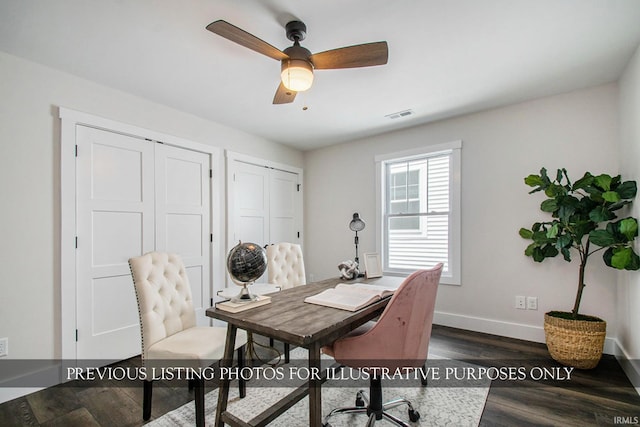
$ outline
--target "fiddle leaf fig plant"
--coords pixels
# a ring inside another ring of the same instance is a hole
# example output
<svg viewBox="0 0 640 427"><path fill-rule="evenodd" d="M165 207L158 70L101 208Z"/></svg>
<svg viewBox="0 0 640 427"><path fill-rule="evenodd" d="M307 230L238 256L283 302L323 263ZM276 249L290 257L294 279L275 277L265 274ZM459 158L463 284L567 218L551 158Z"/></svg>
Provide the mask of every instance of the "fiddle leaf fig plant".
<svg viewBox="0 0 640 427"><path fill-rule="evenodd" d="M577 294L571 314L573 318L578 318L578 313L584 287L585 270L589 257L598 251L603 251L603 260L607 266L618 269L631 270L640 270L640 258L633 249L633 242L638 233L638 221L632 217L618 219L616 212L630 203L637 193L636 181L622 181L620 175L614 177L604 174L595 176L588 172L572 184L565 169L558 169L555 177L549 177L546 168L541 168L540 173L527 176L524 180L525 184L534 188L529 193L544 192L546 199L540 204L540 209L551 216L551 220L536 222L529 228L520 228L519 236L532 241L525 250L525 255L532 257L537 263L561 254L566 262L571 262L573 252L577 252L580 261Z"/></svg>

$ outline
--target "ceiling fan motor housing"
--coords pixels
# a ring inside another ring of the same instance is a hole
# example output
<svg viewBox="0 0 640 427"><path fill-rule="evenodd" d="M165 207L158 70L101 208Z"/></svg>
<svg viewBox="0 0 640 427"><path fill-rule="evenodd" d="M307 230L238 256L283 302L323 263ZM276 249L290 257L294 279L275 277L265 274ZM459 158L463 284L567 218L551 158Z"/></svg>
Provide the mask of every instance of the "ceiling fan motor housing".
<svg viewBox="0 0 640 427"><path fill-rule="evenodd" d="M285 25L286 34L287 38L292 41L303 41L306 37L306 30L307 32L306 26L303 22L299 21L290 21Z"/></svg>

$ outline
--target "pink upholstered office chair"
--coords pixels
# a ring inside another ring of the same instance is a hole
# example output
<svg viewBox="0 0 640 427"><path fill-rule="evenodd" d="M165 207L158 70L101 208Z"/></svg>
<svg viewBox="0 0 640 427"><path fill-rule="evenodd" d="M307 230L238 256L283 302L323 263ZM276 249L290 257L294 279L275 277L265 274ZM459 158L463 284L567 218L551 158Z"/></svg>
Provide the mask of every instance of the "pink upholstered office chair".
<svg viewBox="0 0 640 427"><path fill-rule="evenodd" d="M144 255L128 259L135 288L140 319L142 346L142 361L144 367L199 368L206 368L222 358L226 341L226 327L217 327L197 326L190 285L182 259L178 255L160 252L151 252ZM196 426L204 426L204 378L199 378L190 383L195 389ZM148 420L151 414L152 380L144 380L143 409L143 419ZM243 346L247 343L246 332L239 330L236 339L236 348L238 352L238 364L242 367L244 359ZM244 380L240 379L240 396L244 398L245 392Z"/></svg>
<svg viewBox="0 0 640 427"><path fill-rule="evenodd" d="M420 270L407 277L394 294L377 322L370 322L323 348L323 352L334 357L336 361L344 366L356 368L388 368L392 372L399 368L423 368L427 357L437 290L443 266L441 263L430 270ZM420 415L407 399L398 399L384 404L382 400L381 378L371 374L370 381L370 399L362 389L357 394L355 407L333 409L324 419L323 426L330 426L328 418L339 413L365 413L370 416L367 426L373 426L375 421L384 418L400 426L410 427L407 423L384 411L402 404L407 404L410 421L417 421Z"/></svg>

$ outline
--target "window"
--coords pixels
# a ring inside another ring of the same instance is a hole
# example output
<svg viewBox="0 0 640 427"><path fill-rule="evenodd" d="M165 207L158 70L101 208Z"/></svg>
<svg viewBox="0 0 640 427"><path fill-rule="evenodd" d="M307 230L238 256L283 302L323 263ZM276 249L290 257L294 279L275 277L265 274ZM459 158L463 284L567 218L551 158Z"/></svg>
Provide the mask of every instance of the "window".
<svg viewBox="0 0 640 427"><path fill-rule="evenodd" d="M379 202L378 222L381 233L378 246L383 256L383 267L386 274L407 274L418 269L430 268L439 262L445 263L441 283L460 284L460 156L461 142L454 142L416 151L379 156L376 160L378 164Z"/></svg>

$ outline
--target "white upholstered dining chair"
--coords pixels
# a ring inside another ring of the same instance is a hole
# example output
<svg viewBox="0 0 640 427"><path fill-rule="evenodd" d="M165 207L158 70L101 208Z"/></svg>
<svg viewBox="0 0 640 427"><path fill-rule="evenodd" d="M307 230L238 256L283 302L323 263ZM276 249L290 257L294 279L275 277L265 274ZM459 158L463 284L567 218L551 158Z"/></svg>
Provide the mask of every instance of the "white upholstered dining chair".
<svg viewBox="0 0 640 427"><path fill-rule="evenodd" d="M269 284L275 285L285 289L306 284L306 280L305 269L302 250L299 244L284 242L266 246L268 279Z"/></svg>
<svg viewBox="0 0 640 427"><path fill-rule="evenodd" d="M139 312L142 343L142 362L145 367L195 368L206 368L223 358L227 327L217 327L197 326L190 285L182 259L176 254L160 252L152 252L128 259L134 284ZM195 388L196 426L204 426L204 378L200 377L189 384ZM143 419L148 420L151 414L152 380L144 380L143 411ZM238 331L236 338L238 365L242 368L244 361L244 346L247 340L245 331ZM240 396L245 397L245 382L240 379Z"/></svg>
<svg viewBox="0 0 640 427"><path fill-rule="evenodd" d="M266 246L267 262L268 283L284 289L306 284L306 276L303 256L301 246L297 244L286 242L279 243ZM285 362L289 363L289 357L290 347L288 343L284 343ZM273 339L270 339L270 345L273 346Z"/></svg>

